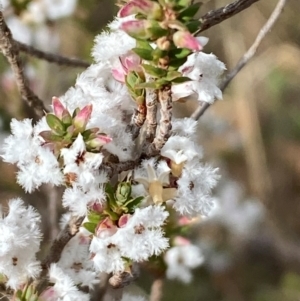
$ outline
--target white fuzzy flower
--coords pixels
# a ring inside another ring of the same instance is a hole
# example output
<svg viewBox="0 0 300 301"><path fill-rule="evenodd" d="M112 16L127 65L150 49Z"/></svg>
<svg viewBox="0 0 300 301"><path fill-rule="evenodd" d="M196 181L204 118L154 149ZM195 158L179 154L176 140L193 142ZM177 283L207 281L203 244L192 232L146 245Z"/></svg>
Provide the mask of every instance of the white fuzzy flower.
<svg viewBox="0 0 300 301"><path fill-rule="evenodd" d="M154 203L157 204L163 203L163 202L173 198L175 195L175 188L165 188L163 187L169 185L169 176L171 169L167 165L166 161L161 161L157 164L155 164L155 160L153 158L142 162L142 166L136 169L134 175L134 180L144 185L145 190L146 190Z"/></svg>
<svg viewBox="0 0 300 301"><path fill-rule="evenodd" d="M218 169L215 169L209 166L200 164L196 158L195 160L190 161L185 165L181 176L177 182L178 186L177 195L175 199L174 208L176 210L183 215L194 216L199 214L207 216L212 209L214 204L214 200L211 195L211 191L215 186L219 177L217 173Z"/></svg>
<svg viewBox="0 0 300 301"><path fill-rule="evenodd" d="M22 121L18 121L13 118L11 125L12 135L5 139L3 149L4 152L2 156L5 162L7 162L18 165L19 171L17 175L17 181L27 192L31 192L42 184L45 183L49 183L55 185L61 185L63 181L63 177L57 160L53 153L48 149L42 146L43 140L40 136L38 136L35 130L32 126L30 118Z"/></svg>
<svg viewBox="0 0 300 301"><path fill-rule="evenodd" d="M202 152L201 148L188 138L187 137L175 136L171 136L163 147L161 151L161 155L168 158L173 161L177 164L179 164L188 160L191 160L198 156L199 160L202 156Z"/></svg>
<svg viewBox="0 0 300 301"><path fill-rule="evenodd" d="M38 276L41 270L40 264L36 259L36 254L39 250L41 240L40 223L40 216L31 206L25 207L23 201L20 199L12 199L9 203L9 212L5 217L0 209L0 274L4 274L8 279L7 286L16 289L25 283L30 277L34 278Z"/></svg>
<svg viewBox="0 0 300 301"><path fill-rule="evenodd" d="M112 63L121 56L125 54L130 50L135 47L136 41L125 33L126 32L119 30L109 32L104 32L99 35L95 38L95 45L93 49L92 54L96 62L108 61L108 63Z"/></svg>
<svg viewBox="0 0 300 301"><path fill-rule="evenodd" d="M167 265L167 269L166 274L168 279L177 279L185 283L189 283L192 279L192 275L191 270L198 267L203 263L204 259L199 248L194 245L190 244L186 245L175 246L169 249L166 253L164 258Z"/></svg>
<svg viewBox="0 0 300 301"><path fill-rule="evenodd" d="M65 175L69 175L70 181L73 186L80 186L85 190L89 189L92 185L99 184L99 167L101 164L104 156L100 153L94 153L86 152L86 148L85 143L81 134L80 133L70 148L65 148L61 150L61 156L63 157L65 166L63 171Z"/></svg>
<svg viewBox="0 0 300 301"><path fill-rule="evenodd" d="M179 71L185 76L191 78L191 81L176 85L172 85L172 90L173 100L177 100L188 96L195 97L200 101L202 101L212 104L215 100L215 98L222 99L222 91L218 87L220 77L224 70L226 69L224 64L216 58L216 56L212 54L207 54L202 52L198 52L190 55L186 63L179 68Z"/></svg>
<svg viewBox="0 0 300 301"><path fill-rule="evenodd" d="M137 209L134 214L130 217L125 225L120 228L115 227L114 231L106 231L101 234L101 237L93 237L90 247L90 250L93 255L93 261L96 271L110 273L122 272L125 270L126 266L123 258L128 258L135 262L144 261L154 255L158 255L168 247L168 240L164 236L161 228L168 216L168 212L163 209L165 208L158 206L150 206L143 209Z"/></svg>
<svg viewBox="0 0 300 301"><path fill-rule="evenodd" d="M197 121L192 118L177 118L172 120L172 132L175 136L176 135L187 137L191 137L192 138L195 134L196 133Z"/></svg>
<svg viewBox="0 0 300 301"><path fill-rule="evenodd" d="M75 186L71 188L67 188L64 192L62 202L64 207L68 208L75 215L82 216L87 214L89 207L96 203L101 204L106 197L103 186L95 185L84 191L81 187Z"/></svg>
<svg viewBox="0 0 300 301"><path fill-rule="evenodd" d="M52 283L54 283L54 286L47 288L40 296L39 300L44 301L58 301L56 300L65 301L76 301L80 300L82 301L86 301L90 300L90 296L78 290L72 279L56 264L51 264L49 271L50 281Z"/></svg>
<svg viewBox="0 0 300 301"><path fill-rule="evenodd" d="M100 281L98 277L99 276L94 270L93 263L90 259L89 247L91 240L89 236L79 231L68 243L65 247L57 264L74 282L74 284L78 285L87 286L91 288Z"/></svg>

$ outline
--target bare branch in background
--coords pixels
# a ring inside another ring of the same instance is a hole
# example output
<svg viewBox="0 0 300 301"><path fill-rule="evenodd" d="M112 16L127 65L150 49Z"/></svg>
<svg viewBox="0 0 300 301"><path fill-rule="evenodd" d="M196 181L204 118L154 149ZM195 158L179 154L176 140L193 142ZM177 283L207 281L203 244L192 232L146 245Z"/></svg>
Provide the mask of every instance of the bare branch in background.
<svg viewBox="0 0 300 301"><path fill-rule="evenodd" d="M19 55L19 49L16 44L15 44L10 30L5 23L2 11L0 11L0 48L3 54L7 59L10 64L14 74L19 91L23 100L33 109L35 113L38 117L42 117L47 110L44 105L43 101L36 95L34 93L30 88L25 76L22 64Z"/></svg>
<svg viewBox="0 0 300 301"><path fill-rule="evenodd" d="M274 25L278 19L283 10L287 0L279 0L274 10L269 18L263 27L262 27L253 44L238 62L236 66L229 72L227 74L224 79L219 86L222 91L224 91L232 80L238 73L253 57L255 55L258 48L264 38ZM191 116L192 119L198 120L211 105L207 103L205 103L195 111Z"/></svg>
<svg viewBox="0 0 300 301"><path fill-rule="evenodd" d="M32 46L28 45L25 44L18 41L14 41L16 46L18 46L19 50L20 51L25 53L29 55L49 62L50 63L54 63L58 65L62 65L72 67L84 68L88 68L91 64L87 62L76 58L70 58L55 54L39 50Z"/></svg>
<svg viewBox="0 0 300 301"><path fill-rule="evenodd" d="M251 47L248 50L242 57L238 62L234 69L229 72L226 76L222 83L221 82L220 89L223 91L242 68L252 59L256 52L259 46L264 38L274 25L282 12L287 1L288 0L280 0L266 23L260 31Z"/></svg>
<svg viewBox="0 0 300 301"><path fill-rule="evenodd" d="M72 217L68 224L65 227L58 235L56 239L53 242L50 249L49 253L47 257L42 263L42 265L43 269L49 267L51 263L55 263L59 261L62 252L67 243L78 233L79 229L84 218L85 217Z"/></svg>
<svg viewBox="0 0 300 301"><path fill-rule="evenodd" d="M200 28L196 31L196 35L205 30L206 30L211 27L218 24L227 19L232 17L242 11L246 9L259 0L237 0L237 1L230 3L225 6L215 10L212 10L207 13L200 18L202 22L202 24Z"/></svg>
<svg viewBox="0 0 300 301"><path fill-rule="evenodd" d="M154 280L151 286L150 296L149 301L160 301L162 299L163 293L163 288L164 282L163 278L158 278Z"/></svg>

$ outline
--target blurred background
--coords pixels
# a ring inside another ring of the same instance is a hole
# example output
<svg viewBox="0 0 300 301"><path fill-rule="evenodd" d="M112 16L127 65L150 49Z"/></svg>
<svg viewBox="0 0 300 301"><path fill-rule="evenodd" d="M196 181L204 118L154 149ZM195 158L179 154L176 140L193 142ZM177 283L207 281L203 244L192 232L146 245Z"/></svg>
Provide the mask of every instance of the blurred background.
<svg viewBox="0 0 300 301"><path fill-rule="evenodd" d="M163 300L220 301L300 301L300 295L300 41L299 0L290 0L279 20L263 41L255 57L233 80L224 93L223 100L216 103L201 117L198 128L200 144L204 147L205 161L220 168L221 180L215 192L218 206L212 215L193 227L191 237L201 248L205 257L203 265L194 271L193 281L189 284L183 284L178 281L165 281ZM117 8L113 0L69 0L59 7L58 1L7 0L2 2L6 19L16 39L41 49L71 57L78 57L92 63L90 53L94 38L115 15ZM213 52L230 70L249 47L275 7L277 1L261 0L243 12L201 33L210 38L204 52ZM60 191L46 186L31 195L26 195L15 181L16 167L0 162L0 200L4 205L10 198L21 197L36 207L43 216L44 246L48 245L58 231L58 220L63 211L60 204ZM50 104L52 96L62 95L71 86L82 68L62 67L22 55L30 85L37 95ZM31 111L20 99L11 71L4 57L0 55L0 116L1 144L9 132L9 125L11 118L19 119L33 116ZM191 115L197 105L188 103L175 105L175 115L182 117ZM203 4L199 16L210 10L229 4L230 0L209 0ZM136 284L149 293L153 277L146 270Z"/></svg>

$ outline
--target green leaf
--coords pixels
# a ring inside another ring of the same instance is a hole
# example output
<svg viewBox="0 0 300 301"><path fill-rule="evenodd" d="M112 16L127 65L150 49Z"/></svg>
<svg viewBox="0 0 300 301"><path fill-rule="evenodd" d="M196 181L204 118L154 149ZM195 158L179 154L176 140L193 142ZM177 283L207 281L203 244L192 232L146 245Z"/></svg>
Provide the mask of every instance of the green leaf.
<svg viewBox="0 0 300 301"><path fill-rule="evenodd" d="M152 89L156 89L157 87L156 83L154 82L146 82L144 83L140 83L136 85L136 88L139 89L145 89L147 88Z"/></svg>
<svg viewBox="0 0 300 301"><path fill-rule="evenodd" d="M175 58L178 59L182 59L187 57L191 52L189 49L183 48L177 48L175 49L174 49L169 52L169 57L170 55L171 60Z"/></svg>
<svg viewBox="0 0 300 301"><path fill-rule="evenodd" d="M125 81L126 79L126 83L129 88L134 88L138 80L138 78L135 72L131 71L133 72L129 72L127 75Z"/></svg>
<svg viewBox="0 0 300 301"><path fill-rule="evenodd" d="M101 220L105 218L104 216L98 213L94 212L90 212L87 217L89 221L89 222L98 224Z"/></svg>
<svg viewBox="0 0 300 301"><path fill-rule="evenodd" d="M134 199L132 199L125 203L124 206L126 206L128 208L129 212L133 212L136 207L139 206L139 205L144 198L143 196L139 197L138 197Z"/></svg>
<svg viewBox="0 0 300 301"><path fill-rule="evenodd" d="M172 83L179 83L177 84L181 83L189 81L190 81L192 80L188 77L178 77L174 79L173 78Z"/></svg>
<svg viewBox="0 0 300 301"><path fill-rule="evenodd" d="M170 68L172 71L172 69L174 70L175 68L175 70L179 68L181 66L186 62L187 58L181 58L179 59L174 59L170 60L169 64L169 70ZM170 67L174 67L172 68L171 69Z"/></svg>
<svg viewBox="0 0 300 301"><path fill-rule="evenodd" d="M135 48L141 48L146 50L150 50L152 51L153 49L149 42L142 40L137 40L136 45L137 47Z"/></svg>
<svg viewBox="0 0 300 301"><path fill-rule="evenodd" d="M187 29L188 27L189 32L193 33L197 31L200 27L202 23L202 22L198 20L193 20L195 21L192 21L186 24Z"/></svg>
<svg viewBox="0 0 300 301"><path fill-rule="evenodd" d="M158 22L156 22L152 21L151 24L153 26L148 27L147 30L147 31L151 37L152 40L154 40L167 35L168 34L168 30L161 27Z"/></svg>
<svg viewBox="0 0 300 301"><path fill-rule="evenodd" d="M167 70L159 68L149 65L146 64L142 64L142 66L144 69L146 73L155 78L158 78L166 76L167 72Z"/></svg>
<svg viewBox="0 0 300 301"><path fill-rule="evenodd" d="M186 8L179 14L178 19L182 19L183 20L188 21L194 17L197 13L202 4L203 3L199 2L191 5Z"/></svg>
<svg viewBox="0 0 300 301"><path fill-rule="evenodd" d="M78 113L80 110L80 108L77 108L73 111L72 118L75 118Z"/></svg>
<svg viewBox="0 0 300 301"><path fill-rule="evenodd" d="M46 115L46 121L48 125L55 134L59 135L63 135L65 133L65 129L63 124L59 118L53 114L50 114L50 113Z"/></svg>
<svg viewBox="0 0 300 301"><path fill-rule="evenodd" d="M97 226L97 224L89 222L87 222L83 224L83 227L90 232L94 234Z"/></svg>
<svg viewBox="0 0 300 301"><path fill-rule="evenodd" d="M145 49L141 48L133 48L132 51L133 51L139 56L143 59L146 60L151 61L153 58L152 54L152 50Z"/></svg>
<svg viewBox="0 0 300 301"><path fill-rule="evenodd" d="M172 71L168 71L167 76L165 78L166 80L171 81L172 81L176 78L178 78L182 76L183 75L179 72L174 70Z"/></svg>
<svg viewBox="0 0 300 301"><path fill-rule="evenodd" d="M165 57L168 53L167 51L162 50L158 48L157 48L152 52L153 60L157 61L161 58Z"/></svg>

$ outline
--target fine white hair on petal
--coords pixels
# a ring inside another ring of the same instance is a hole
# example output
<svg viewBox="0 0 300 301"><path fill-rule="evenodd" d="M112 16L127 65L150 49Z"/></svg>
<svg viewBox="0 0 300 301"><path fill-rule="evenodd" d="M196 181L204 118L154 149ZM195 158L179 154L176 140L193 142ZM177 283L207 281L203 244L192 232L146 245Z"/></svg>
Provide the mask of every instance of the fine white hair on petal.
<svg viewBox="0 0 300 301"><path fill-rule="evenodd" d="M7 286L16 289L25 284L30 277L35 278L38 276L41 270L40 264L36 259L36 254L39 250L39 248L42 237L40 229L40 224L41 218L34 208L30 206L26 207L20 198L9 200L9 211L7 215L4 215L0 206L0 274L5 275L8 279Z"/></svg>
<svg viewBox="0 0 300 301"><path fill-rule="evenodd" d="M197 121L192 118L186 118L177 118L172 120L172 134L186 137L190 137L192 138L196 132L197 122Z"/></svg>
<svg viewBox="0 0 300 301"><path fill-rule="evenodd" d="M200 214L206 216L210 213L214 206L214 199L211 195L211 191L216 185L219 178L218 169L212 167L208 165L203 165L196 159L187 162L183 169L181 177L177 181L178 186L177 195L173 206L176 211L183 215L186 215L191 217Z"/></svg>
<svg viewBox="0 0 300 301"><path fill-rule="evenodd" d="M94 284L99 283L98 273L95 272L93 266L93 262L90 260L89 247L91 240L90 236L79 231L68 243L65 247L57 264L65 273L71 277L75 284L78 284L92 288Z"/></svg>
<svg viewBox="0 0 300 301"><path fill-rule="evenodd" d="M175 136L171 136L163 147L161 151L161 155L170 159L176 163L177 164L179 164L188 160L191 160L198 156L199 160L202 156L202 152L201 148L188 138L187 137Z"/></svg>
<svg viewBox="0 0 300 301"><path fill-rule="evenodd" d="M43 300L52 300L71 301L75 301L79 300L86 301L90 300L90 296L78 290L72 279L56 264L51 264L49 271L50 282L54 283L54 286L47 289L42 293L41 298ZM55 296L55 299L52 297Z"/></svg>
<svg viewBox="0 0 300 301"><path fill-rule="evenodd" d="M136 41L125 33L126 32L119 30L109 32L104 32L99 35L95 38L95 44L92 53L92 55L96 62L104 62L108 61L109 62L125 54L130 50L135 47Z"/></svg>
<svg viewBox="0 0 300 301"><path fill-rule="evenodd" d="M216 56L212 54L208 54L201 52L197 52L199 53L194 53L189 56L185 64L184 64L178 69L183 75L188 77L193 80L188 82L172 86L172 90L173 100L177 100L189 96L192 98L196 97L197 100L206 102L212 104L216 99L222 99L222 91L218 87L220 77L226 68L224 64L216 58Z"/></svg>
<svg viewBox="0 0 300 301"><path fill-rule="evenodd" d="M134 294L129 293L125 292L127 293L123 293L123 295L121 301L146 301L146 298L142 296L132 295Z"/></svg>
<svg viewBox="0 0 300 301"><path fill-rule="evenodd" d="M17 181L27 192L31 192L42 184L45 183L49 183L57 186L62 184L63 180L63 176L57 159L53 153L48 149L42 146L43 140L38 134L36 130L32 127L30 118L23 121L18 121L14 119L11 123L12 135L5 139L3 149L4 152L2 156L5 162L17 164L19 171L17 174ZM42 123L39 123L38 126L41 127Z"/></svg>
<svg viewBox="0 0 300 301"><path fill-rule="evenodd" d="M126 266L123 258L125 257L137 262L148 260L151 256L160 254L169 247L168 240L164 235L162 228L169 214L162 206L149 206L140 210L139 207L130 218L124 227L118 228L116 232L106 237L93 237L90 247L90 251L93 255L93 262L97 271L109 273L123 272Z"/></svg>
<svg viewBox="0 0 300 301"><path fill-rule="evenodd" d="M167 268L166 275L167 273L167 278L172 279L177 279L185 283L189 283L192 279L192 275L191 270L198 267L203 263L204 259L200 249L197 246L189 244L190 245L176 246L169 249L166 253L164 259L167 264Z"/></svg>
<svg viewBox="0 0 300 301"><path fill-rule="evenodd" d="M92 186L89 190L85 191L80 188L81 187L76 187L68 188L64 191L63 198L62 202L64 207L68 207L71 212L76 215L81 216L86 215L88 211L88 206L93 203L97 201L101 204L105 198L105 193L103 187Z"/></svg>

